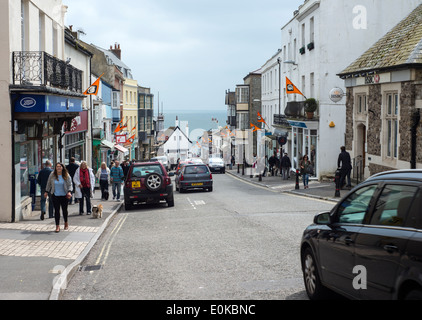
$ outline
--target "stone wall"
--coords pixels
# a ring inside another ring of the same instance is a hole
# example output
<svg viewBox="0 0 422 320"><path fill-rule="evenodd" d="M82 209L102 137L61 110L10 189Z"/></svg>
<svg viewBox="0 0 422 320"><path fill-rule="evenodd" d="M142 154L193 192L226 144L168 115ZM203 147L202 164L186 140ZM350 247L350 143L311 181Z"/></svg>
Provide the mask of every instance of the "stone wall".
<svg viewBox="0 0 422 320"><path fill-rule="evenodd" d="M346 95L346 129L345 142L345 146L347 150L352 150L353 145L354 133L354 116L353 118L354 110L354 92L353 88L347 88Z"/></svg>
<svg viewBox="0 0 422 320"><path fill-rule="evenodd" d="M411 82L403 82L401 86L400 105L400 114L399 133L400 135L399 160L410 162L411 158L411 134L410 129L413 124L412 115L415 109L415 85Z"/></svg>
<svg viewBox="0 0 422 320"><path fill-rule="evenodd" d="M368 106L368 110L369 124L367 132L367 138L368 154L376 155L377 156L381 156L381 130L382 126L381 117L382 98L381 85L373 85L369 87Z"/></svg>
<svg viewBox="0 0 422 320"><path fill-rule="evenodd" d="M373 163L369 163L369 168L370 176L374 175L375 174L386 171L394 170L397 168L393 168L376 164Z"/></svg>

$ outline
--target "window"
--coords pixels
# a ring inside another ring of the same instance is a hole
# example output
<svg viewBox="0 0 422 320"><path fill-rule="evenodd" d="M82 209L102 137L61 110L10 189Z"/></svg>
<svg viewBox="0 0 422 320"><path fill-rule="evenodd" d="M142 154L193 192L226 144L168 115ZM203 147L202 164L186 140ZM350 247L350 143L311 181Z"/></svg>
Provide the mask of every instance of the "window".
<svg viewBox="0 0 422 320"><path fill-rule="evenodd" d="M314 41L314 18L313 16L310 20L310 43L313 43Z"/></svg>
<svg viewBox="0 0 422 320"><path fill-rule="evenodd" d="M236 91L237 103L248 103L249 101L249 87L239 87L235 89L237 90Z"/></svg>
<svg viewBox="0 0 422 320"><path fill-rule="evenodd" d="M402 226L406 218L408 212L418 188L414 186L392 185L386 185L383 190L376 204L373 216L371 220L370 224L375 225L398 226Z"/></svg>
<svg viewBox="0 0 422 320"><path fill-rule="evenodd" d="M337 216L339 224L340 223L360 224L363 223L363 220L370 207L371 200L374 193L378 185L371 185L362 188L356 191L347 197L339 206Z"/></svg>
<svg viewBox="0 0 422 320"><path fill-rule="evenodd" d="M367 109L367 96L362 94L358 95L357 94L356 101L356 111L358 114L362 114L366 113Z"/></svg>
<svg viewBox="0 0 422 320"><path fill-rule="evenodd" d="M387 150L386 155L389 158L397 158L398 154L398 140L399 130L398 126L399 104L398 93L388 93L386 96L386 115L385 119L386 125L387 130L386 131L387 136L386 139L387 147L386 145Z"/></svg>
<svg viewBox="0 0 422 320"><path fill-rule="evenodd" d="M305 29L305 24L302 24L302 47L305 47L306 46L305 35L306 27Z"/></svg>
<svg viewBox="0 0 422 320"><path fill-rule="evenodd" d="M153 173L157 173L161 175L163 175L163 172L160 165L149 165L147 166L137 166L133 167L132 177L138 178L147 176L148 174Z"/></svg>

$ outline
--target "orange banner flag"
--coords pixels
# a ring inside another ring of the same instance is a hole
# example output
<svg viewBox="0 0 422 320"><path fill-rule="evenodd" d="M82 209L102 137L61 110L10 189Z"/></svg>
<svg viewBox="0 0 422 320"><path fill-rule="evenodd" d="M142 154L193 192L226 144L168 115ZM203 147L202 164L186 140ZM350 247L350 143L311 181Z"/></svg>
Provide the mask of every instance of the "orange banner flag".
<svg viewBox="0 0 422 320"><path fill-rule="evenodd" d="M289 94L299 94L305 97L306 98L300 90L291 82L289 78L286 77L286 93Z"/></svg>
<svg viewBox="0 0 422 320"><path fill-rule="evenodd" d="M268 126L264 119L261 115L259 111L257 114L258 114L257 121L261 123L263 123Z"/></svg>
<svg viewBox="0 0 422 320"><path fill-rule="evenodd" d="M251 123L250 122L251 128L254 130L251 132L255 132L259 130L260 130L257 126Z"/></svg>
<svg viewBox="0 0 422 320"><path fill-rule="evenodd" d="M84 95L97 95L98 93L99 88L100 84L100 80L104 73L92 84L91 85L84 93Z"/></svg>

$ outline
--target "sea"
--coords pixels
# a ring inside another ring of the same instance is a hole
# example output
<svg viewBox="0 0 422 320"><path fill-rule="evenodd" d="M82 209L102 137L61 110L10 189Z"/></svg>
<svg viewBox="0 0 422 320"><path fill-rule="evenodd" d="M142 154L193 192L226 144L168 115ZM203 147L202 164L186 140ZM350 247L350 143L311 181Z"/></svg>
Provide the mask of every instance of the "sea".
<svg viewBox="0 0 422 320"><path fill-rule="evenodd" d="M189 131L190 133L197 130L206 131L213 129L217 129L219 126L224 127L227 125L227 110L223 109L217 109L215 110L200 110L196 111L192 110L183 110L179 111L173 110L164 111L164 128L174 127L176 120L176 115L180 123L181 122L188 122Z"/></svg>

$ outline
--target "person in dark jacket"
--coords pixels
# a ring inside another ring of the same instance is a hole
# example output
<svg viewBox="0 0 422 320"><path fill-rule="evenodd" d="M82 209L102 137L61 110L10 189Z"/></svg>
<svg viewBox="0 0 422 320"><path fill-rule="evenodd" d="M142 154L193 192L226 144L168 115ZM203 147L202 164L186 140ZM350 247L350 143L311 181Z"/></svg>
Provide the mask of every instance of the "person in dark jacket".
<svg viewBox="0 0 422 320"><path fill-rule="evenodd" d="M274 176L274 167L276 164L277 157L275 152L269 159L268 162L269 166L269 170L270 170L272 176Z"/></svg>
<svg viewBox="0 0 422 320"><path fill-rule="evenodd" d="M72 203L72 199L74 196L75 189L75 185L73 181L74 176L76 171L79 167L80 166L76 164L75 159L76 158L72 157L71 156L69 165L66 166L66 168L72 180L73 188L72 194L72 198L70 198L69 203L70 204ZM78 202L76 198L75 201L76 204Z"/></svg>
<svg viewBox="0 0 422 320"><path fill-rule="evenodd" d="M291 162L290 158L289 158L287 153L285 153L281 160L281 165L283 180L285 180L289 179L291 166Z"/></svg>
<svg viewBox="0 0 422 320"><path fill-rule="evenodd" d="M37 178L37 182L40 186L41 190L41 214L40 219L43 220L46 212L46 200L47 200L45 196L48 179L50 175L53 171L52 167L52 163L48 160L47 160L44 167L39 173ZM53 210L54 208L53 204L52 197L49 193L48 195L48 204L49 218L53 218L54 214Z"/></svg>
<svg viewBox="0 0 422 320"><path fill-rule="evenodd" d="M350 155L346 150L345 146L341 146L341 153L339 154L338 161L338 168L340 168L341 174L340 183L340 187L342 188L345 182L346 176L347 178L347 183L346 187L351 188L351 176L350 178L352 168Z"/></svg>

